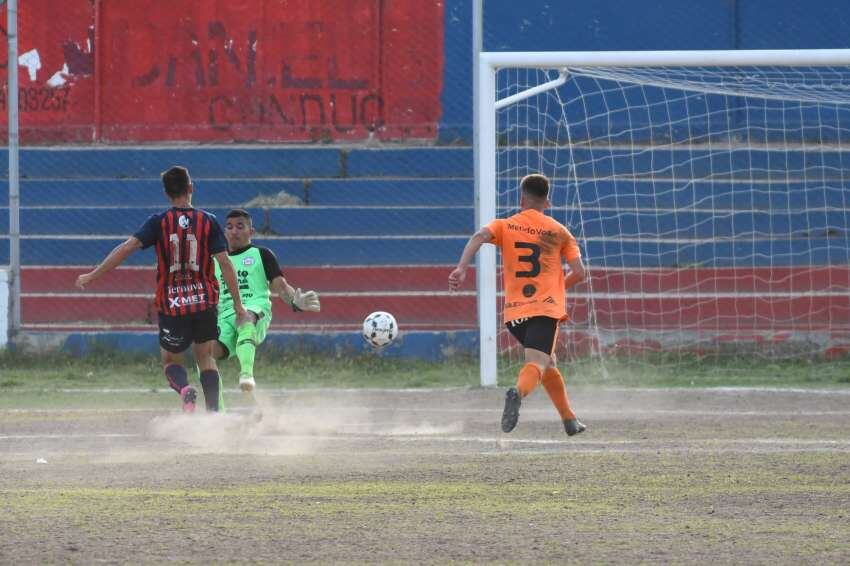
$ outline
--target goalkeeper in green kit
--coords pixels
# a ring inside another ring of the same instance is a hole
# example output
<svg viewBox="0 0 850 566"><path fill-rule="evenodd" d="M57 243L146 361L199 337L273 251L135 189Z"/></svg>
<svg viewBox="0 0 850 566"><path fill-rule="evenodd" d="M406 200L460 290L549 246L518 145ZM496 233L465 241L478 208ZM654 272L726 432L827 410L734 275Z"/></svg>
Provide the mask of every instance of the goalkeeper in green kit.
<svg viewBox="0 0 850 566"><path fill-rule="evenodd" d="M278 296L296 311L320 311L319 297L315 291L302 292L300 288L293 288L284 278L274 253L267 248L253 245L251 240L255 232L250 214L245 209L233 209L227 215L224 233L228 244L228 256L236 271L241 300L252 322L247 322L237 327L235 311L218 263L215 264L215 272L221 288L218 316L219 337L213 348L213 355L217 360L237 356L240 365L239 386L243 392L250 393L255 389L254 364L256 347L264 340L272 318L271 295Z"/></svg>

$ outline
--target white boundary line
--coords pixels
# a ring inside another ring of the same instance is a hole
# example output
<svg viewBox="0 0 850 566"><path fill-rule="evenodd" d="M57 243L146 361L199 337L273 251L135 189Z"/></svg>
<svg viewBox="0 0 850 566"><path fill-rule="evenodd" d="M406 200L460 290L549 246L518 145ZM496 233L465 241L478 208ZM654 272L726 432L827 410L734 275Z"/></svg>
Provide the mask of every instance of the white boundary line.
<svg viewBox="0 0 850 566"><path fill-rule="evenodd" d="M850 450L850 439L752 438L669 440L623 439L597 440L593 439L548 439L466 436L442 436L430 434L357 434L342 434L295 435L273 434L257 436L254 440L331 441L385 440L402 442L463 443L509 445L570 446L577 448L598 447L620 447L625 446L648 447L652 450L680 450L692 447L716 447L720 449L726 445L739 446L759 445L781 447L786 450L794 450L798 447L846 448ZM159 440L140 433L77 433L73 434L24 434L0 435L0 441L13 440L75 440L148 438L157 443ZM203 445L194 447L203 450Z"/></svg>
<svg viewBox="0 0 850 566"><path fill-rule="evenodd" d="M649 415L680 416L727 416L732 417L761 416L770 417L793 416L850 416L850 409L842 410L809 411L803 410L727 410L681 409L677 410L653 409L592 408L582 411L582 414L597 417L615 416L616 418ZM447 408L425 407L421 408L374 406L345 406L329 405L320 407L298 406L279 407L282 412L288 415L310 413L316 411L343 411L353 413L459 414L484 414L499 415L503 410L499 408ZM138 413L181 414L178 408L148 407L122 408L93 408L39 409L16 408L12 409L0 409L0 415L31 414L57 415L66 414L109 414ZM529 409L523 409L523 415L552 415L552 409ZM225 414L251 414L253 407L236 407L227 409ZM360 423L352 423L346 426L378 426L382 424L393 425L398 423L379 423L371 421Z"/></svg>
<svg viewBox="0 0 850 566"><path fill-rule="evenodd" d="M634 387L576 387L572 389L579 393L718 393L725 394L752 393L799 394L824 395L850 395L850 388L807 388L793 387L722 386L718 387ZM284 394L296 395L303 393L361 393L365 394L376 393L415 394L463 392L496 392L504 390L500 387L486 388L457 386L459 387L416 388L266 388L257 389L259 394L279 395ZM5 393L46 393L93 394L175 393L169 388L11 388ZM233 394L241 393L240 389L224 389L224 393Z"/></svg>
<svg viewBox="0 0 850 566"><path fill-rule="evenodd" d="M45 433L43 434L22 434L0 435L0 441L5 440L23 440L54 439L61 440L84 439L109 438L140 438L146 436L138 433L86 433L64 434L51 434Z"/></svg>

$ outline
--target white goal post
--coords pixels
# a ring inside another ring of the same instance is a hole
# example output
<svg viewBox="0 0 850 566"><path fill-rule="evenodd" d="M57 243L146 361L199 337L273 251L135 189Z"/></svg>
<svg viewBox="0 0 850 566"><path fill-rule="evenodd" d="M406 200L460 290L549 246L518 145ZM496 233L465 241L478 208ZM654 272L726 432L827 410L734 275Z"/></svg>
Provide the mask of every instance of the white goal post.
<svg viewBox="0 0 850 566"><path fill-rule="evenodd" d="M478 126L478 159L476 165L476 229L497 217L498 157L500 134L497 128L497 111L561 88L577 68L596 80L607 81L609 77L594 75L594 68L638 70L632 75L639 76L641 68L678 69L681 74L672 78L667 74L647 79L647 84L657 88L681 88L685 90L700 90L732 97L742 95L771 99L775 94L780 98L795 97L787 91L797 87L802 100L808 101L822 97L829 102L842 104L850 101L850 81L831 81L816 77L812 88L806 85L807 72L795 72L796 68L850 67L850 50L821 50L652 51L634 52L485 52L479 53L476 88L478 99L474 103ZM497 280L497 253L494 246L483 246L478 253L477 266L478 294L477 298L480 339L480 382L482 386L494 386L497 382L499 349L500 309L499 284ZM512 89L498 89L497 72L516 69L546 70L547 74L535 84L515 84ZM722 71L701 83L685 76L690 68L713 69L735 68L744 70L733 80L728 81ZM762 67L772 69L765 77L755 77L759 87L749 91L750 77L745 70ZM782 73L785 68L793 81L773 81L772 77ZM765 139L774 134L765 128ZM590 257L591 273L594 261L598 258Z"/></svg>

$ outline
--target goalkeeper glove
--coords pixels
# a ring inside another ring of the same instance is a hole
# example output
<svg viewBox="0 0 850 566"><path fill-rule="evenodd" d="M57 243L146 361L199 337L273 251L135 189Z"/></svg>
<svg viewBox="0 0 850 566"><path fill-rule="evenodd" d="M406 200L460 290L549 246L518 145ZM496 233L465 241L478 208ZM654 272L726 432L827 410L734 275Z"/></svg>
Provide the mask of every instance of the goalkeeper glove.
<svg viewBox="0 0 850 566"><path fill-rule="evenodd" d="M314 291L308 291L304 292L299 288L297 288L290 304L295 312L306 311L319 312L321 308L318 294Z"/></svg>

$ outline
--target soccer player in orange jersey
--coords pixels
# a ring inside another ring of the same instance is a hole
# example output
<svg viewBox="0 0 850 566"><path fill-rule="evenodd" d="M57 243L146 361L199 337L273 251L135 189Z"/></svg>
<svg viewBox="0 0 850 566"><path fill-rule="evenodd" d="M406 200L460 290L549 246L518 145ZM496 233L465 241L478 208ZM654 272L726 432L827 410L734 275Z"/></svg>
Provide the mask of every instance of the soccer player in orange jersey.
<svg viewBox="0 0 850 566"><path fill-rule="evenodd" d="M516 385L507 390L501 424L503 432L511 432L517 425L522 398L528 396L541 382L558 411L567 434L571 436L584 431L586 427L576 416L570 406L563 377L557 368L554 348L560 322L566 320L565 291L585 278L585 270L576 240L566 227L543 213L549 206L549 179L540 173L524 176L520 184L521 193L520 212L506 219L497 219L482 228L468 240L456 268L449 274L449 289L456 291L465 279L469 264L482 244L489 243L499 247L503 257L504 322L511 333L523 346L525 362L519 373ZM562 256L569 266L569 273L565 275L562 263Z"/></svg>

